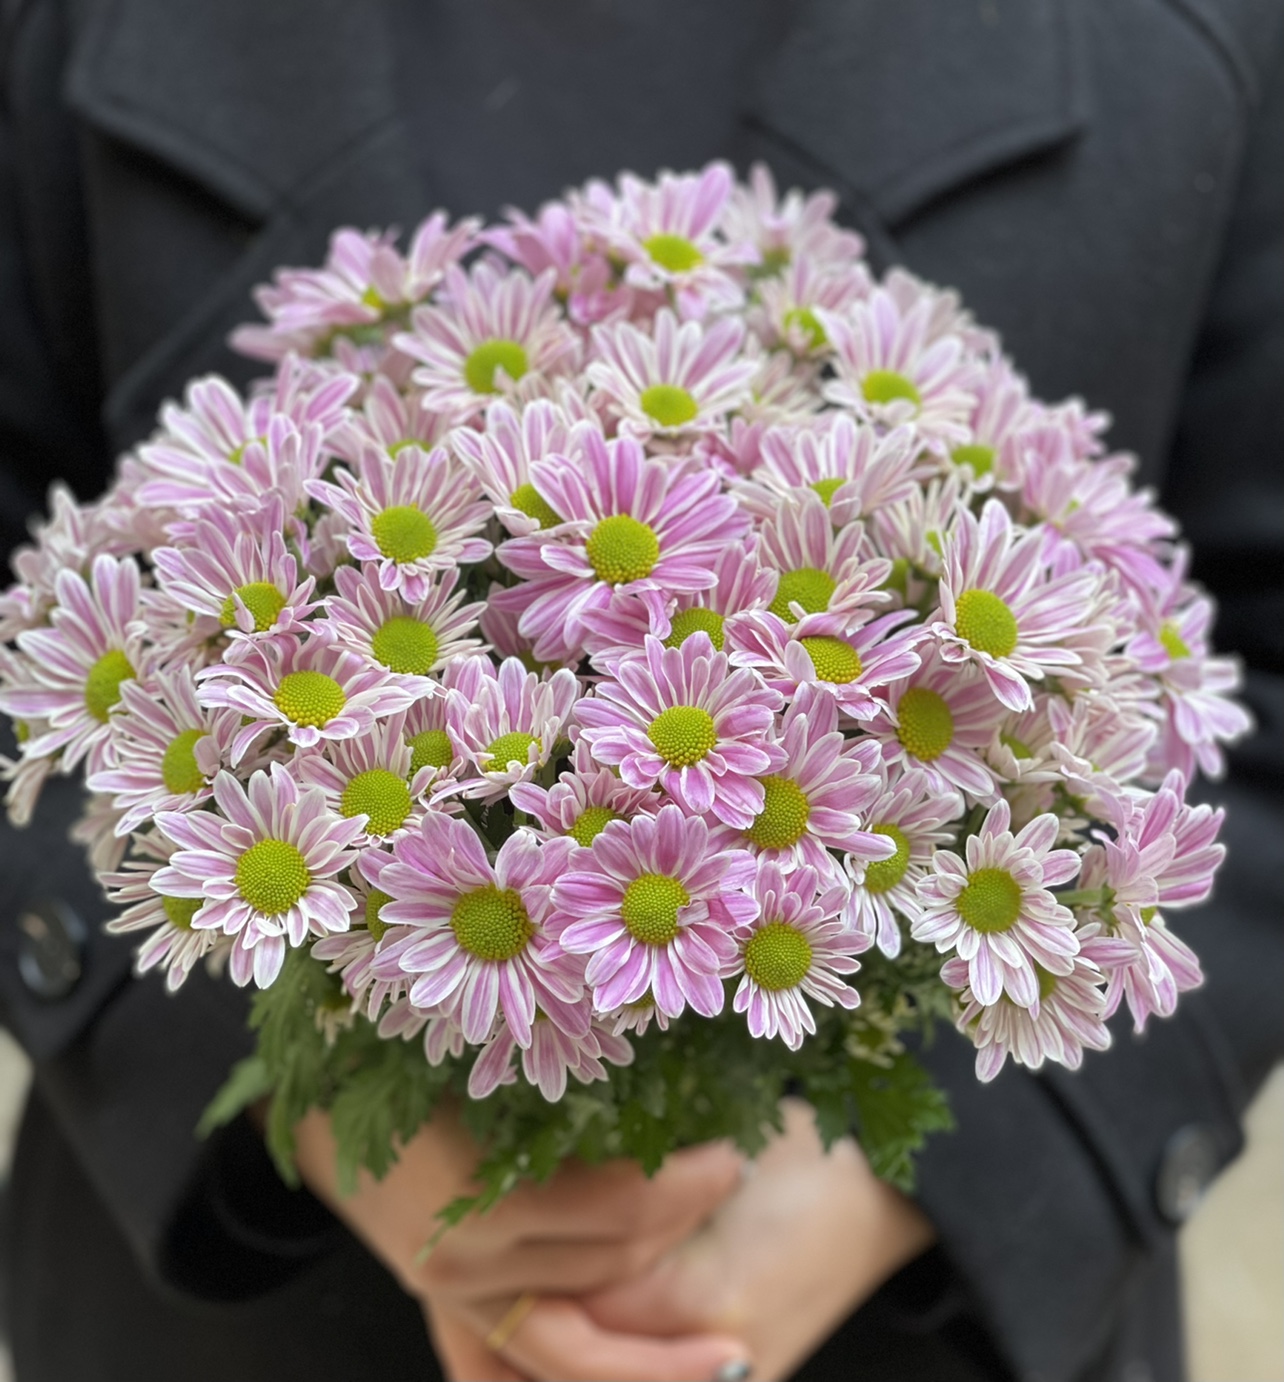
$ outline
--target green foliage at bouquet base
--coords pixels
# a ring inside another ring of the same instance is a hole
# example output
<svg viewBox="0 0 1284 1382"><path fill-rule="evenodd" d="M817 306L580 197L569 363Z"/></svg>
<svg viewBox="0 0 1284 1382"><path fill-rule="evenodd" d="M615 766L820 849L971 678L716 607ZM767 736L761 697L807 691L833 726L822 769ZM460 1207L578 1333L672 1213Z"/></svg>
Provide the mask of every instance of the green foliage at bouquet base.
<svg viewBox="0 0 1284 1382"><path fill-rule="evenodd" d="M793 1095L813 1104L824 1145L855 1132L876 1174L906 1190L913 1186L913 1159L930 1133L953 1126L945 1098L901 1040L910 1031L929 1039L934 1019L944 1016L935 952L914 946L895 961L867 955L859 981L863 1004L853 1012L817 1007L817 1033L792 1054L779 1042L753 1039L742 1017L727 1010L716 1020L689 1018L633 1038L634 1064L611 1068L609 1082L574 1083L555 1105L522 1079L479 1101L468 1098L467 1081L473 1055L432 1068L419 1042L381 1039L373 1022L353 1014L339 984L303 951L292 952L276 984L256 995L250 1022L258 1034L258 1052L237 1066L201 1121L205 1133L270 1093L266 1140L283 1178L296 1185L293 1127L312 1107L329 1110L338 1150L340 1186L348 1194L362 1167L381 1178L396 1161L398 1151L448 1098L482 1148L477 1193L456 1200L441 1213L443 1229L491 1206L524 1179L542 1181L570 1157L592 1164L619 1157L635 1159L650 1175L678 1148L726 1137L752 1157L781 1126L780 1100Z"/></svg>

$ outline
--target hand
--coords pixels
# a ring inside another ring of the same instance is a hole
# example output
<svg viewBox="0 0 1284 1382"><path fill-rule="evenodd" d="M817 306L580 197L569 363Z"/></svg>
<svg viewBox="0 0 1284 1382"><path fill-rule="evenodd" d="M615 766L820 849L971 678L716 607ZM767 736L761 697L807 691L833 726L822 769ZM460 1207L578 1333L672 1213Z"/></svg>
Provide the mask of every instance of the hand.
<svg viewBox="0 0 1284 1382"><path fill-rule="evenodd" d="M380 1258L407 1291L421 1300L445 1367L453 1379L478 1379L611 1377L701 1382L744 1351L736 1339L683 1330L697 1337L667 1341L639 1337L603 1356L608 1337L570 1297L643 1275L698 1228L741 1181L741 1158L725 1145L713 1144L678 1153L649 1181L635 1164L620 1161L593 1168L570 1163L543 1185L521 1185L485 1216L474 1216L447 1232L430 1255L422 1251L439 1227L436 1212L471 1187L479 1149L452 1110L442 1109L401 1151L399 1161L381 1182L362 1172L355 1194L345 1197L338 1192L334 1141L327 1114L314 1110L296 1127L296 1160L304 1180ZM519 1370L505 1367L482 1343L519 1295L530 1291L542 1297L504 1351ZM623 1372L610 1371L621 1352Z"/></svg>
<svg viewBox="0 0 1284 1382"><path fill-rule="evenodd" d="M595 1323L606 1330L670 1335L727 1332L744 1339L753 1358L755 1382L768 1382L788 1376L887 1278L930 1246L935 1236L931 1223L906 1197L874 1176L855 1143L847 1138L824 1153L809 1105L790 1099L784 1105L785 1131L758 1157L754 1172L702 1230L640 1278L593 1293L582 1302Z"/></svg>

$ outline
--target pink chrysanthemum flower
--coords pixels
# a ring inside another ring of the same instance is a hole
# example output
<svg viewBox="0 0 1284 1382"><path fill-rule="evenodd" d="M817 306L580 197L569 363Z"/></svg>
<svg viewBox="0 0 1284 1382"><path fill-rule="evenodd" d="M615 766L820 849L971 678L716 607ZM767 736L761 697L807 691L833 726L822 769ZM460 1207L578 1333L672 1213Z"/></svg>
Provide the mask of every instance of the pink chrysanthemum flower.
<svg viewBox="0 0 1284 1382"><path fill-rule="evenodd" d="M423 406L419 393L408 387L400 388L385 374L377 374L369 383L362 398L360 412L349 409L339 424L328 433L327 444L340 459L354 465L370 452L393 458L410 444L428 452L445 442L451 429L440 415Z"/></svg>
<svg viewBox="0 0 1284 1382"><path fill-rule="evenodd" d="M747 318L751 327L768 348L782 347L800 359L822 359L831 353L830 343L816 312L820 309L836 314L843 314L873 291L873 280L866 269L846 266L837 269L806 256L794 258L777 276L769 276L759 280L756 305L750 308Z"/></svg>
<svg viewBox="0 0 1284 1382"><path fill-rule="evenodd" d="M730 412L750 400L750 383L757 369L756 361L741 355L745 329L737 318L723 317L706 326L696 321L681 322L666 308L656 314L653 333L623 321L593 328L594 357L586 367L586 376L622 433L643 439L718 428Z"/></svg>
<svg viewBox="0 0 1284 1382"><path fill-rule="evenodd" d="M545 934L552 907L553 885L564 872L575 844L567 839L543 841L523 829L508 837L491 864L474 829L464 821L430 812L417 829L395 841L392 856L371 855L362 860L376 887L393 899L382 906L381 919L394 928L375 962L376 975L408 975L412 1004L454 1018L471 1044L486 1041L500 1012L520 1047L531 1045L537 1008L567 1012L583 992L580 963L550 950Z"/></svg>
<svg viewBox="0 0 1284 1382"><path fill-rule="evenodd" d="M728 644L733 664L754 669L770 687L790 699L806 686L832 699L845 716L861 722L871 721L885 709L878 690L913 673L921 663L916 647L922 637L921 628L895 631L914 616L910 611L894 611L846 632L843 621L828 614L805 615L791 626L768 610L745 614L728 631Z"/></svg>
<svg viewBox="0 0 1284 1382"><path fill-rule="evenodd" d="M1082 656L1066 645L1076 638L1084 606L1095 597L1100 577L1094 570L1083 568L1053 577L1044 560L1044 532L1040 529L1018 530L999 500L987 500L979 520L963 509L952 532L943 539L944 572L939 587L940 613L928 626L940 645L940 656L951 665L972 662L979 667L996 698L1011 711L1031 708L1034 698L1029 682L1083 666Z"/></svg>
<svg viewBox="0 0 1284 1382"><path fill-rule="evenodd" d="M1001 357L988 364L975 386L975 406L969 419L970 439L951 448L949 458L972 494L987 492L997 487L1008 490L1019 488L1025 469L1024 451L1033 427L1049 415L1030 399L1024 378L1018 375L1007 360Z"/></svg>
<svg viewBox="0 0 1284 1382"><path fill-rule="evenodd" d="M101 555L94 559L88 583L72 569L60 572L54 585L58 604L50 614L50 627L20 632L16 640L23 659L12 659L8 670L16 679L0 693L0 710L27 723L44 722L43 732L28 738L22 746L24 757L37 758L61 752L62 771L71 771L84 757L89 773L100 771L113 761L112 719L124 682L148 672L146 647L138 624L140 580L136 563Z"/></svg>
<svg viewBox="0 0 1284 1382"><path fill-rule="evenodd" d="M1003 707L994 700L987 683L978 671L947 665L927 648L922 648L923 666L907 680L887 686L882 693L887 713L862 727L881 741L887 766L898 765L905 770L920 768L926 773L934 791L942 794L959 790L969 801L990 804L997 795L996 777L982 755L1003 715Z"/></svg>
<svg viewBox="0 0 1284 1382"><path fill-rule="evenodd" d="M975 405L975 391L980 379L979 367L967 356L962 339L949 334L932 337L931 302L925 297L904 309L885 288L880 288L841 315L818 308L814 314L833 348L832 362L836 377L823 391L829 400L887 428L912 422L926 447L943 452L970 439L967 421Z"/></svg>
<svg viewBox="0 0 1284 1382"><path fill-rule="evenodd" d="M450 662L478 651L481 641L472 635L483 607L480 603L462 604L467 591L462 587L452 590L453 580L449 574L428 585L419 601L407 601L398 591L384 589L373 566L340 566L333 575L337 593L326 601L326 619L310 626L320 637L332 640L396 676L424 677L439 671Z"/></svg>
<svg viewBox="0 0 1284 1382"><path fill-rule="evenodd" d="M435 693L435 684L426 678L399 677L371 666L356 654L323 639L311 638L302 643L292 637L269 643L245 641L229 650L229 659L197 673L201 705L239 710L244 720L231 745L232 764L239 764L253 743L270 730L285 727L290 742L303 749L324 741L348 739L369 731L377 718L407 710L417 699Z"/></svg>
<svg viewBox="0 0 1284 1382"><path fill-rule="evenodd" d="M325 962L330 973L338 974L356 1012L362 1013L372 1021L378 1021L384 1010L403 999L407 985L404 976L380 977L374 973L374 960L383 937L390 927L381 918L382 906L392 899L367 881L361 871L362 854L349 869L351 889L357 901L356 922L349 931L321 938L312 945L312 958Z"/></svg>
<svg viewBox="0 0 1284 1382"><path fill-rule="evenodd" d="M1049 738L1046 748L1069 792L1082 800L1088 812L1101 819L1119 802L1123 784L1142 780L1157 732L1154 721L1120 695L1092 695L1077 697L1069 703L1055 696L1046 701L1046 715ZM1033 741L1026 746L1018 731L1011 746L1017 750L1024 746L1037 753L1044 745Z"/></svg>
<svg viewBox="0 0 1284 1382"><path fill-rule="evenodd" d="M716 580L715 562L722 547L743 537L749 525L731 497L721 493L717 474L646 457L638 443L625 437L608 442L586 431L581 463L546 461L532 466L533 486L568 526L502 543L500 560L524 580L524 584L492 595L491 604L504 611L520 611L519 632L532 641L534 657L542 661L575 661L582 636L579 616L588 608L603 609L617 596L632 596L648 590L678 595L712 588Z"/></svg>
<svg viewBox="0 0 1284 1382"><path fill-rule="evenodd" d="M1074 931L1074 914L1047 889L1071 881L1080 869L1080 857L1074 850L1052 848L1060 832L1060 820L1051 813L1039 816L1014 836L1010 830L1010 808L1002 799L989 810L978 834L967 838L964 857L940 848L932 855L934 871L917 884L922 913L910 926L914 940L935 945L939 953L954 951L968 965L967 981L977 1001L988 1008L1005 994L1015 1003L1028 1009L1039 1002L1039 968L1058 976L1072 973L1079 946Z"/></svg>
<svg viewBox="0 0 1284 1382"><path fill-rule="evenodd" d="M157 871L166 867L178 846L158 833L134 836L132 856L125 861L120 872L105 873L100 879L111 905L124 909L105 923L109 934L130 935L142 931L151 931L138 948L134 962L135 974L142 975L158 967L164 972L166 988L173 993L180 988L197 964L227 942L217 931L194 929L191 919L203 903L200 897L165 896L152 885Z"/></svg>
<svg viewBox="0 0 1284 1382"><path fill-rule="evenodd" d="M753 1037L781 1038L790 1050L799 1050L806 1034L815 1034L816 1024L807 999L851 1009L860 1003L859 993L838 976L858 971L857 955L870 947L869 937L847 927L840 917L847 888L806 865L786 874L775 861L759 860L751 891L760 911L757 919L736 933L743 973L733 1000L733 1010L745 1014Z"/></svg>
<svg viewBox="0 0 1284 1382"><path fill-rule="evenodd" d="M1039 1001L1029 1008L1002 997L996 1004L982 1005L968 986L968 964L954 956L942 967L942 981L960 991L956 1025L977 1045L976 1076L983 1082L994 1080L1009 1057L1016 1063L1037 1071L1047 1059L1073 1070L1081 1067L1084 1049L1106 1050L1112 1042L1106 1026L1101 972L1093 962L1078 954L1070 974L1055 975L1043 970L1038 971Z"/></svg>
<svg viewBox="0 0 1284 1382"><path fill-rule="evenodd" d="M548 837L568 836L585 850L612 820L629 820L639 814L656 814L663 800L652 790L631 787L610 770L595 763L583 739L573 749L571 771L561 773L556 784L547 789L531 782L515 783L508 795L516 809L532 817L538 830Z"/></svg>
<svg viewBox="0 0 1284 1382"><path fill-rule="evenodd" d="M724 163L712 163L698 173L678 175L663 171L653 184L626 173L618 179L618 196L607 201L599 184L587 207L598 212L587 223L606 240L613 255L626 262L625 282L647 292L667 292L685 317L700 317L711 311L739 307L744 295L736 271L759 257L751 243L729 244L718 231L734 185L732 170Z"/></svg>
<svg viewBox="0 0 1284 1382"><path fill-rule="evenodd" d="M553 1014L539 1011L534 1022L530 1046L521 1052L521 1068L527 1081L539 1089L546 1101L556 1103L565 1095L568 1073L584 1084L610 1079L604 1062L619 1066L631 1065L634 1053L627 1040L599 1026L594 1026L577 1035ZM499 1086L513 1082L512 1060L519 1047L512 1033L504 1024L476 1059L469 1078L468 1091L473 1099L485 1098Z"/></svg>
<svg viewBox="0 0 1284 1382"><path fill-rule="evenodd" d="M612 1013L649 995L670 1019L679 1016L687 1005L708 1018L723 1010L724 993L721 976L738 957L731 926L753 921L758 905L747 891L755 872L751 856L741 851L712 851L708 829L702 820L685 816L677 806L665 805L656 816L609 823L594 841L588 855L578 855L573 870L561 876L553 893L558 916L554 924L558 949L570 955L589 955L585 976L597 1012Z"/></svg>
<svg viewBox="0 0 1284 1382"><path fill-rule="evenodd" d="M929 481L901 502L889 505L873 513L870 524L876 549L892 563L892 573L887 583L889 590L905 604L921 604L944 570L941 555L944 537L952 530L962 503L962 485L957 472Z"/></svg>
<svg viewBox="0 0 1284 1382"><path fill-rule="evenodd" d="M533 280L522 270L502 269L483 259L465 273L460 267L449 268L437 304L415 310L410 331L394 337L396 347L419 363L411 378L423 391L423 405L462 423L477 413L498 393L516 393L520 398L547 391L547 380L575 368L579 346L577 337L561 316L552 300L556 275L547 271Z"/></svg>
<svg viewBox="0 0 1284 1382"><path fill-rule="evenodd" d="M430 764L412 771L413 751L406 737L404 711L377 722L365 735L333 742L315 750L296 754L291 767L303 786L319 786L326 794L328 807L346 819L366 816L364 843L393 839L414 826L425 809L422 799L435 774Z"/></svg>
<svg viewBox="0 0 1284 1382"><path fill-rule="evenodd" d="M747 184L734 186L721 224L731 242L755 245L761 260L755 271L759 275L774 274L804 257L831 269L843 268L855 275L863 273L864 242L857 233L837 226L832 219L839 201L835 193L825 190L805 194L794 188L779 197L771 170L761 162L752 166Z"/></svg>
<svg viewBox="0 0 1284 1382"><path fill-rule="evenodd" d="M108 794L121 815L116 832L125 836L145 825L159 811L189 811L212 797L212 779L230 757L231 742L239 725L239 716L232 710L211 711L200 706L192 673L186 665L157 670L147 681L127 680L121 683L121 707L113 718L115 764L89 775L87 784L92 791Z"/></svg>
<svg viewBox="0 0 1284 1382"><path fill-rule="evenodd" d="M376 565L381 588L400 591L412 604L426 599L436 574L462 564L483 561L492 551L492 543L478 536L491 512L490 506L482 501L465 472L443 447L428 453L409 445L395 459L369 455L353 471L339 470L337 484L317 479L306 484L308 494L338 512L352 526L346 544L356 560Z"/></svg>
<svg viewBox="0 0 1284 1382"><path fill-rule="evenodd" d="M345 931L356 900L337 877L356 857L350 847L362 833L362 820L344 820L330 812L320 788L302 788L282 765L273 763L267 772L255 772L245 787L228 771L220 772L213 787L218 814L202 811L158 814L157 826L178 847L168 866L154 874L151 885L164 896L203 900L190 919L194 929L219 932L234 939L228 968L235 983L243 987L252 979L261 989L276 981L288 946L298 948L310 937Z"/></svg>
<svg viewBox="0 0 1284 1382"><path fill-rule="evenodd" d="M514 784L528 780L560 752L560 745L567 739L572 713L582 691L578 679L569 669L558 669L546 680L528 670L517 658L504 659L496 674L486 677L471 691L451 690L447 696L447 723L452 738L472 761L479 776L462 786L466 794L485 800L499 800Z"/></svg>
<svg viewBox="0 0 1284 1382"><path fill-rule="evenodd" d="M150 554L162 589L184 609L204 617L211 628L243 636L300 631L301 624L321 603L312 598L315 582L310 576L300 581L296 558L288 551L283 533L285 517L279 498L274 497L252 516L210 506L190 527L190 533L181 546L159 547Z"/></svg>
<svg viewBox="0 0 1284 1382"><path fill-rule="evenodd" d="M726 655L715 652L707 634L697 633L674 649L648 636L642 657L622 661L615 670L617 680L603 682L576 709L583 736L596 761L618 767L623 781L639 789L658 784L685 810L696 815L711 813L725 824L747 830L764 808L764 790L759 778L784 766L783 751L771 741L773 715L783 701L748 669L732 670Z"/></svg>
<svg viewBox="0 0 1284 1382"><path fill-rule="evenodd" d="M432 769L434 788L439 789L472 772L465 751L451 736L448 726L447 699L445 695L433 695L417 701L405 714L404 733L412 752L411 772L415 773L424 768ZM443 679L448 687L452 668L474 661L470 658L449 666ZM443 805L437 809L446 810L450 809Z"/></svg>
<svg viewBox="0 0 1284 1382"><path fill-rule="evenodd" d="M869 937L882 953L893 959L900 953L903 940L898 917L912 924L923 913L916 886L930 871L935 850L956 840L955 830L945 828L962 816L963 799L953 792L941 793L924 772L915 769L880 783L881 789L863 810L867 831L890 842L895 852L873 863L853 853L843 862L852 886L844 918L852 928Z"/></svg>
<svg viewBox="0 0 1284 1382"><path fill-rule="evenodd" d="M918 488L916 476L918 449L912 429L898 428L884 435L869 427L860 427L846 414L837 414L822 425L804 428L770 428L761 439L762 462L748 479L732 486L741 503L759 520L771 520L781 509L783 502L809 490L820 496L834 527L840 529L891 504L903 502Z"/></svg>

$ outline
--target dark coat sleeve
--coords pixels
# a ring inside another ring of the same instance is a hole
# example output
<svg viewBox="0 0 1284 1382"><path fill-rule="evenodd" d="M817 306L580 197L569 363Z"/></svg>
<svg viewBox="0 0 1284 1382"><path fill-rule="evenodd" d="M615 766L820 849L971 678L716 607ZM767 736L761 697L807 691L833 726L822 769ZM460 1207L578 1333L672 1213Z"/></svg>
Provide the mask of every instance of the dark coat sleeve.
<svg viewBox="0 0 1284 1382"><path fill-rule="evenodd" d="M1196 574L1220 601L1219 648L1240 653L1247 667L1245 696L1259 722L1256 734L1232 753L1228 781L1199 788L1203 798L1225 803L1228 856L1210 904L1168 919L1199 954L1208 979L1203 990L1183 996L1176 1015L1135 1038L1127 1021L1116 1022L1114 1050L1088 1056L1080 1073L1053 1070L1037 1077L1010 1067L989 1087L972 1079L970 1048L950 1034L927 1057L951 1093L959 1131L935 1140L922 1161L920 1199L1018 1376L1052 1382L1079 1376L1099 1358L1156 1262L1171 1261L1173 1230L1206 1183L1242 1148L1241 1114L1273 1065L1284 1053L1284 687L1284 153L1284 54L1279 54L1255 119L1223 258L1190 372L1161 500L1178 517L1196 552Z"/></svg>

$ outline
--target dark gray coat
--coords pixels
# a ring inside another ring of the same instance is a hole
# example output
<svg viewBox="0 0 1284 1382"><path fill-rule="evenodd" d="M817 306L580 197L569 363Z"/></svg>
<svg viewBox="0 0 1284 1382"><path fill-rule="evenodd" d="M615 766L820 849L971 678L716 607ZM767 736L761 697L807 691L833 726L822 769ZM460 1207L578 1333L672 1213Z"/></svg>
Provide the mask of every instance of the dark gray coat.
<svg viewBox="0 0 1284 1382"><path fill-rule="evenodd" d="M726 4L569 0L6 0L0 44L0 520L12 541L51 477L64 473L86 497L105 484L111 455L149 430L158 404L199 372L251 373L223 344L275 264L317 262L336 223L409 225L443 201L457 213L535 201L591 174L690 166L715 155L770 161L783 185L834 186L876 258L958 287L1048 400L1076 393L1115 415L1114 443L1132 450L1197 547L1196 572L1222 600L1221 645L1242 652L1262 733L1233 756L1227 866L1214 904L1177 922L1204 958L1210 982L1142 1041L1127 1034L1075 1076L1008 1071L991 1087L976 1085L966 1045L949 1037L930 1056L952 1093L961 1128L924 1157L921 1196L944 1245L853 1319L806 1376L901 1378L1177 1379L1182 1375L1172 1233L1202 1187L1240 1149L1240 1113L1284 1046L1284 810L1284 8L1275 0L728 0ZM198 981L173 1002L152 982L126 983L128 952L92 933L103 910L61 828L73 807L71 788L53 793L32 832L0 836L0 1012L37 1059L37 1083L14 1174L16 1346L22 1380L431 1376L416 1311L366 1256L307 1199L276 1193L244 1128L201 1150L190 1130L229 1062L245 1048L240 996Z"/></svg>

